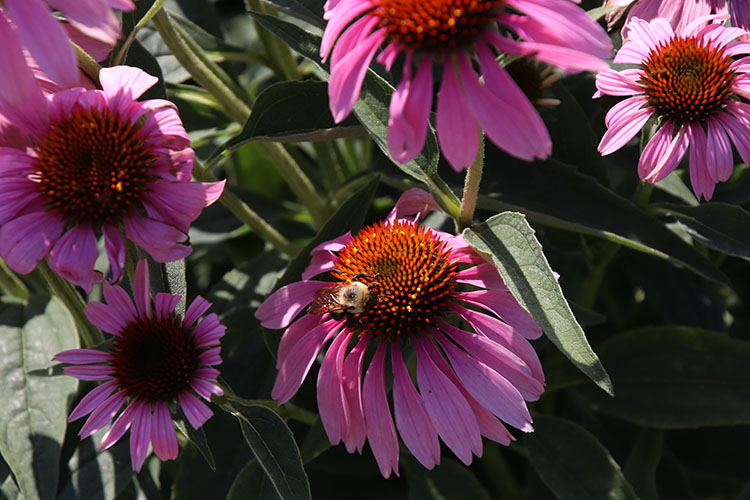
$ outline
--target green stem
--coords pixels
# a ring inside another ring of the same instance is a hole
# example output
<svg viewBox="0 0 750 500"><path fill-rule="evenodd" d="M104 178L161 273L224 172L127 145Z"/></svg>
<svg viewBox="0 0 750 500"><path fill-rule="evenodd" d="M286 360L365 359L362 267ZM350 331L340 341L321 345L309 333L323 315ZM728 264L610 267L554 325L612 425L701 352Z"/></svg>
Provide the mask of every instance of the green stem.
<svg viewBox="0 0 750 500"><path fill-rule="evenodd" d="M229 190L225 188L219 200L224 206L234 214L237 218L248 226L260 237L272 245L276 249L289 256L294 256L299 249L262 218L245 203L241 200ZM197 180L207 182L215 181L215 178L198 161L194 161L194 175Z"/></svg>
<svg viewBox="0 0 750 500"><path fill-rule="evenodd" d="M101 70L101 66L91 56L75 43L71 42L72 45L75 51L78 66L85 72L87 76L93 80L98 86L99 80L99 71Z"/></svg>
<svg viewBox="0 0 750 500"><path fill-rule="evenodd" d="M10 270L4 260L0 259L0 286L5 292L18 298L27 303L30 294L28 289L12 270Z"/></svg>
<svg viewBox="0 0 750 500"><path fill-rule="evenodd" d="M245 123L251 112L249 105L238 96L244 94L225 72L208 58L203 50L177 25L172 20L163 9L154 15L153 22L166 44L175 56L201 87L213 95L227 114L239 123ZM317 225L321 225L327 218L327 209L310 180L281 143L261 142L261 146L295 194L308 209Z"/></svg>
<svg viewBox="0 0 750 500"><path fill-rule="evenodd" d="M465 179L465 184L461 204L458 225L459 232L468 227L471 226L478 196L484 161L484 139L482 135L476 157L472 165L468 168Z"/></svg>
<svg viewBox="0 0 750 500"><path fill-rule="evenodd" d="M289 47L280 40L274 35L254 21L255 30L257 34L265 53L268 54L270 60L274 61L281 72L278 76L288 80L300 80L300 75L297 63ZM245 5L247 10L263 13L267 13L268 9L265 5L261 4L260 0L246 0Z"/></svg>
<svg viewBox="0 0 750 500"><path fill-rule="evenodd" d="M69 282L57 275L49 266L44 259L37 267L44 277L57 297L61 300L73 316L83 347L92 347L104 341L102 333L88 321L84 312L85 302Z"/></svg>
<svg viewBox="0 0 750 500"><path fill-rule="evenodd" d="M644 181L640 181L637 186L635 192L633 196L633 200L636 205L643 209L647 208L649 199L654 188L654 184L649 183Z"/></svg>
<svg viewBox="0 0 750 500"><path fill-rule="evenodd" d="M618 244L611 242L606 242L603 245L598 262L592 268L588 275L585 279L581 289L581 296L578 302L584 308L592 308L599 292L600 287L604 277L607 267L618 251L620 247Z"/></svg>

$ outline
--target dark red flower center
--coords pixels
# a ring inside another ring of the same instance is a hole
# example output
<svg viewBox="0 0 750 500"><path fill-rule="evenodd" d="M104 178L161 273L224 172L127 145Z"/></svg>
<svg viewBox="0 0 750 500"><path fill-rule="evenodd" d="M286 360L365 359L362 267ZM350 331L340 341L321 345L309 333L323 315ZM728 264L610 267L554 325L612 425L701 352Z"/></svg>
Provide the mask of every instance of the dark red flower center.
<svg viewBox="0 0 750 500"><path fill-rule="evenodd" d="M445 243L440 241L431 229L404 221L392 223L381 222L363 229L340 251L333 276L347 282L355 280L368 284L373 297L361 313L350 315L348 320L351 327L358 329L362 333L394 338L417 334L434 324L435 320L446 313L454 286L457 263L449 258Z"/></svg>
<svg viewBox="0 0 750 500"><path fill-rule="evenodd" d="M649 105L653 106L659 116L680 121L702 120L724 107L727 100L735 94L731 89L736 74L731 69L732 59L724 54L723 48L713 46L707 42L693 37L676 37L652 50L643 65L644 74L640 81L648 100Z"/></svg>
<svg viewBox="0 0 750 500"><path fill-rule="evenodd" d="M174 400L180 392L188 389L191 381L199 367L199 356L201 351L196 347L193 336L184 329L181 318L171 316L164 320L153 317L149 318L139 317L124 328L120 337L116 337L111 352L114 358L112 362L113 374L120 388L130 397L135 397L151 402Z"/></svg>
<svg viewBox="0 0 750 500"><path fill-rule="evenodd" d="M381 19L380 26L387 29L390 37L396 41L414 49L432 51L460 46L473 42L477 37L495 17L496 10L505 0L376 0L377 7L373 13Z"/></svg>
<svg viewBox="0 0 750 500"><path fill-rule="evenodd" d="M148 190L148 183L156 179L148 173L154 157L150 147L144 144L140 124L126 122L121 116L108 110L85 109L76 106L70 114L52 126L36 147L38 157L36 165L40 172L40 189L47 199L49 208L59 211L72 223L88 222L99 228L102 224L115 224L133 209L141 206L140 200Z"/></svg>

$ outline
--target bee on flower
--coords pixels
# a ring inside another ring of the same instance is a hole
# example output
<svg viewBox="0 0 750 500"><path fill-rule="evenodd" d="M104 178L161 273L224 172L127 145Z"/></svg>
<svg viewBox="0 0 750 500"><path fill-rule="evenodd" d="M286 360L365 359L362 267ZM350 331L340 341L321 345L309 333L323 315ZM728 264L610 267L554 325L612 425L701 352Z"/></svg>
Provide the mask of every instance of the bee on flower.
<svg viewBox="0 0 750 500"><path fill-rule="evenodd" d="M532 420L525 402L537 400L545 388L541 364L529 341L543 332L505 286L497 270L471 249L460 235L456 236L418 224L419 218L437 207L429 194L416 189L405 192L387 219L369 226L354 235L348 233L316 247L302 281L285 286L268 297L255 313L265 328L285 329L277 354L278 375L271 395L280 405L290 400L300 387L321 350L325 350L317 381L318 409L331 444L343 442L349 452L360 451L368 440L383 477L398 472L399 450L397 432L411 453L428 469L440 462L440 439L467 465L474 455L482 456L482 436L507 445L514 439L505 424L525 432L532 431ZM321 300L339 310L338 301L326 302L328 296L353 283L360 283L361 299L338 315L321 306ZM406 366L406 357L416 355L416 386ZM386 390L386 371L393 376L392 404ZM334 282L310 279L329 272Z"/></svg>

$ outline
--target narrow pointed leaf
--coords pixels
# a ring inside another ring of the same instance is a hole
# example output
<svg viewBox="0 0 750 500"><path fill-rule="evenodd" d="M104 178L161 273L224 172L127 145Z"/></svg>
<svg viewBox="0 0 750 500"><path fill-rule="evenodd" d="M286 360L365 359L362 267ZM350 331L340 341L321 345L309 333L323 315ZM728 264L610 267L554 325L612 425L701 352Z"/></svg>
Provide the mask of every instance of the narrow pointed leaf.
<svg viewBox="0 0 750 500"><path fill-rule="evenodd" d="M71 316L61 303L48 297L33 296L26 307L17 304L1 306L0 317L0 401L0 452L12 470L23 496L28 500L56 498L60 452L66 426L68 400L78 384L75 378L64 376L52 377L29 374L35 370L44 370L52 365L52 357L60 351L76 348L78 344L76 329Z"/></svg>
<svg viewBox="0 0 750 500"><path fill-rule="evenodd" d="M509 289L542 328L546 336L569 358L574 365L610 395L614 395L612 384L604 368L589 344L581 327L575 318L532 230L522 214L506 212L492 217L485 222L463 232L463 236L471 246L496 266Z"/></svg>
<svg viewBox="0 0 750 500"><path fill-rule="evenodd" d="M560 500L637 500L638 497L612 457L596 438L583 428L569 421L557 417L537 416L534 423L535 431L524 436L530 462L541 478Z"/></svg>

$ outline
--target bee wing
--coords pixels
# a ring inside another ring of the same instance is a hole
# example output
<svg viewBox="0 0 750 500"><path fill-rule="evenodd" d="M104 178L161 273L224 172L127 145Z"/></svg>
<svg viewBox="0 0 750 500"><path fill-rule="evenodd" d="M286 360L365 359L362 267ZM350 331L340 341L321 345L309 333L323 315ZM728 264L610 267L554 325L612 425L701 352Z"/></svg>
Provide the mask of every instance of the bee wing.
<svg viewBox="0 0 750 500"><path fill-rule="evenodd" d="M340 305L336 299L337 286L333 286L320 289L313 293L313 301L306 311L310 314L323 314L326 312L332 312L344 310L344 307Z"/></svg>

